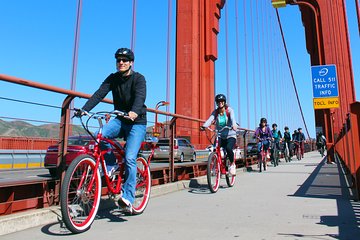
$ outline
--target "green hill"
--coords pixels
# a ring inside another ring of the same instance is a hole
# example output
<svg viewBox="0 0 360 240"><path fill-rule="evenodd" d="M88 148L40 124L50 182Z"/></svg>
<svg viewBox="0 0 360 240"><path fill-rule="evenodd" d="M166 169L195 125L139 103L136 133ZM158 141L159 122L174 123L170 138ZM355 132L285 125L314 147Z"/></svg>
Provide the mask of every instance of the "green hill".
<svg viewBox="0 0 360 240"><path fill-rule="evenodd" d="M45 124L36 126L24 121L4 121L0 119L0 136L9 136L14 137L18 136L27 137L33 137L54 138L59 138L59 124ZM73 135L81 134L85 133L84 129L80 126L73 126Z"/></svg>

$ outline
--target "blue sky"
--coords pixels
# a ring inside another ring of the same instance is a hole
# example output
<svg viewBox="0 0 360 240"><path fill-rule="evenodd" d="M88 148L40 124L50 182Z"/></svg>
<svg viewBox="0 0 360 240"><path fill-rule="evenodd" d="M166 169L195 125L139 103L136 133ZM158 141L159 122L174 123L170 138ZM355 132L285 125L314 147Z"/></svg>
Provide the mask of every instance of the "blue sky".
<svg viewBox="0 0 360 240"><path fill-rule="evenodd" d="M257 6L253 0L250 12L250 0L246 1L247 27L246 37L244 30L244 16L243 1L238 1L239 14L238 18L240 66L240 106L238 105L235 21L235 0L228 0L228 48L226 52L225 9L223 9L220 24L220 32L218 36L219 54L216 64L216 93L229 93L230 105L241 112L239 121L242 127L254 129L261 116L266 115L271 123L276 121L281 128L286 124L292 129L302 126L295 98L276 20L270 1L259 1ZM15 0L1 2L0 28L2 35L0 42L0 73L18 77L62 88L69 89L71 76L77 1ZM108 1L83 1L76 87L77 91L92 94L108 74L115 71L114 53L118 47L130 47L132 28L132 0ZM137 8L135 54L135 70L140 72L146 77L148 90L146 105L153 109L157 102L166 99L166 61L167 53L166 49L168 14L168 1L163 0L157 1L137 0ZM301 20L300 12L296 6L288 6L279 10L294 75L309 131L313 137L315 132L309 57L305 48L305 35ZM22 118L54 122L58 122L60 118L60 110L24 104L0 99L1 105L0 117ZM60 106L65 96L0 81L0 97ZM346 0L352 57L355 63L359 59L360 49L359 35L354 0ZM170 82L170 112L174 112L174 101L175 1L172 0ZM282 97L266 100L254 99L254 81L257 88L266 74L273 77L268 84L271 91L282 95ZM356 92L360 91L359 81L360 73L359 64L353 64ZM260 29L273 38L267 38L261 34L257 34L257 23ZM85 101L77 99L74 106L81 107ZM249 86L246 90L246 66L248 71ZM111 109L111 107L100 104L96 109ZM245 58L245 37L247 41L247 62ZM249 109L247 107L247 94L250 94ZM153 122L153 115L149 114L149 121ZM227 91L227 78L231 83ZM276 106L273 111L270 106Z"/></svg>

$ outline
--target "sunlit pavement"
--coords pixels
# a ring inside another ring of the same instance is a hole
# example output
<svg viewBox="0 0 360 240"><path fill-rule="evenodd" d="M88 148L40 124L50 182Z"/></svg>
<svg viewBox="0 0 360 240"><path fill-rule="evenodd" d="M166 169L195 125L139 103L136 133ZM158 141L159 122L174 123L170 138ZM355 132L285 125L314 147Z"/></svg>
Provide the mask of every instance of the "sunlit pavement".
<svg viewBox="0 0 360 240"><path fill-rule="evenodd" d="M204 177L190 183L191 188L151 198L148 207L141 216L123 216L111 209L99 212L99 216L90 230L82 234L72 235L58 223L49 224L2 236L1 239L23 239L26 235L26 239L50 239L67 234L66 239L94 239L103 236L110 239L126 238L131 239L237 239L359 239L360 233L358 222L360 218L359 203L351 201L353 197L340 164L325 164L318 151L305 154L304 160L286 163L282 160L278 167L269 166L267 171L259 173L257 167L253 166L252 171L246 172L242 169L238 169L236 183L233 188L226 187L226 182L222 178L222 186L216 194L209 193Z"/></svg>

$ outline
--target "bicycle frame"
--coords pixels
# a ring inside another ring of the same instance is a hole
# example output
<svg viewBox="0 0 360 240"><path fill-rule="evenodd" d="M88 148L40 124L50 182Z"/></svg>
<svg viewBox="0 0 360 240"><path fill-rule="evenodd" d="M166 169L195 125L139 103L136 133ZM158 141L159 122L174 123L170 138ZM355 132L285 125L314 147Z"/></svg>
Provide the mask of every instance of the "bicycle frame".
<svg viewBox="0 0 360 240"><path fill-rule="evenodd" d="M294 141L295 145L295 155L299 161L301 158L301 151L300 146L301 148L300 144L302 144L298 141Z"/></svg>
<svg viewBox="0 0 360 240"><path fill-rule="evenodd" d="M221 137L217 136L216 138L215 145L216 146L214 150L216 153L219 159L221 159L220 163L219 161L220 167L220 173L222 174L226 174L226 162L227 154L225 150L223 150L224 152L223 158L221 152L221 147L219 143L220 142L219 139Z"/></svg>
<svg viewBox="0 0 360 240"><path fill-rule="evenodd" d="M225 176L228 187L232 187L235 183L235 175L231 175L227 174L227 156L225 150L224 153L224 157L221 157L220 136L221 131L225 129L226 128L231 128L229 127L224 127L224 128L218 131L217 130L213 130L209 128L207 129L210 131L216 132L216 138L214 143L215 147L212 153L210 153L208 160L207 171L207 175L208 185L211 192L213 193L217 192L218 189L220 184L220 178L221 174L225 174ZM211 139L208 137L209 141L212 143Z"/></svg>
<svg viewBox="0 0 360 240"><path fill-rule="evenodd" d="M215 146L214 151L218 157L218 159L222 159L221 160L219 164L220 164L220 170L222 174L225 174L226 172L226 164L227 154L225 149L223 149L224 153L224 155L222 158L221 153L221 149L220 142L219 137L220 139L219 133L220 135L221 131L216 131L217 130L208 129L211 131L215 131L216 134L216 138L214 143Z"/></svg>

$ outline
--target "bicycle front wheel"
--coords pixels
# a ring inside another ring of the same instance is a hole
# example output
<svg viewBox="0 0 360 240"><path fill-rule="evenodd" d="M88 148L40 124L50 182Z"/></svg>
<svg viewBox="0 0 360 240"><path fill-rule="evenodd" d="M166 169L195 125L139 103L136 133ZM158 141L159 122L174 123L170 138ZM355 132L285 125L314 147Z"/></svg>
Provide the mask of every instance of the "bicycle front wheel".
<svg viewBox="0 0 360 240"><path fill-rule="evenodd" d="M279 165L279 152L276 147L274 150L274 165L277 166Z"/></svg>
<svg viewBox="0 0 360 240"><path fill-rule="evenodd" d="M213 152L209 155L208 159L207 168L207 180L209 188L212 193L216 193L218 191L220 183L220 164L219 162L220 160L215 152Z"/></svg>
<svg viewBox="0 0 360 240"><path fill-rule="evenodd" d="M297 152L297 160L301 160L301 156L300 149L298 149Z"/></svg>
<svg viewBox="0 0 360 240"><path fill-rule="evenodd" d="M148 203L150 197L151 187L151 175L150 168L147 161L142 157L138 157L136 161L137 165L136 185L135 196L135 200L133 206L132 205L133 210L133 214L141 214L145 209Z"/></svg>
<svg viewBox="0 0 360 240"><path fill-rule="evenodd" d="M101 177L98 170L95 169L95 162L94 158L88 155L80 155L71 163L65 175L60 194L62 219L68 229L73 233L80 233L88 230L93 222L99 207L101 192Z"/></svg>
<svg viewBox="0 0 360 240"><path fill-rule="evenodd" d="M284 157L286 162L290 162L289 151L288 147L286 147L284 153Z"/></svg>

